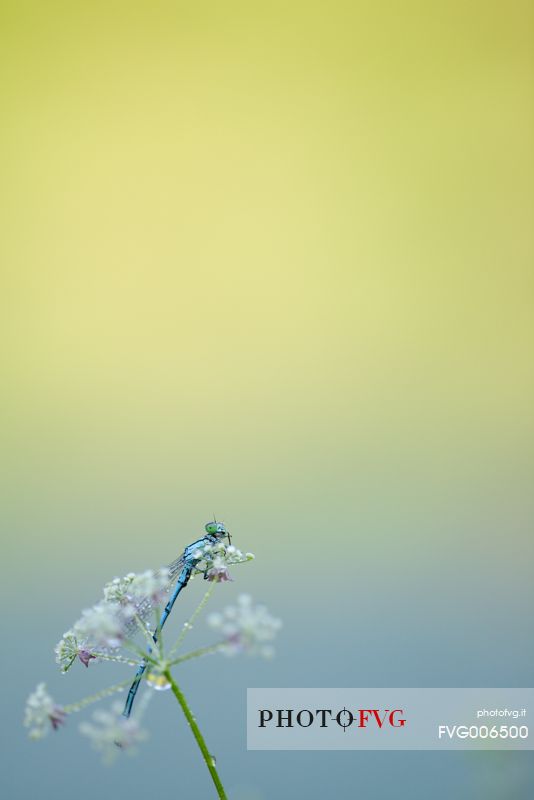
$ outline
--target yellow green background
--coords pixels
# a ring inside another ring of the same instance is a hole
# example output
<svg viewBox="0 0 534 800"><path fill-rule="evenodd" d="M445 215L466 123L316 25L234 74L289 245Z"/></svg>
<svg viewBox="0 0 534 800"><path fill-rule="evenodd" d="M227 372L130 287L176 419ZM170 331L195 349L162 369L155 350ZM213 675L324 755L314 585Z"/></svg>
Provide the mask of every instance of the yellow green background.
<svg viewBox="0 0 534 800"><path fill-rule="evenodd" d="M532 676L533 254L534 171L531 3L530 2L305 2L1 3L1 124L0 128L3 526L6 679L10 694L8 795L11 800L35 796L36 780L58 799L94 797L128 785L131 799L147 796L150 764L166 783L183 771L189 797L205 797L209 787L179 719L154 716L149 754L105 773L71 730L35 749L26 744L18 720L26 693L42 678L68 702L97 672L57 679L49 649L110 576L171 561L215 512L233 531L236 543L258 555L219 600L247 589L286 622L275 662L203 665L183 678L194 706L196 698L235 800L322 795L328 786L351 798L356 770L368 798L393 797L394 786L410 786L401 797L507 797L528 798L533 782L522 753L503 761L409 754L246 754L243 709L246 686L528 685Z"/></svg>

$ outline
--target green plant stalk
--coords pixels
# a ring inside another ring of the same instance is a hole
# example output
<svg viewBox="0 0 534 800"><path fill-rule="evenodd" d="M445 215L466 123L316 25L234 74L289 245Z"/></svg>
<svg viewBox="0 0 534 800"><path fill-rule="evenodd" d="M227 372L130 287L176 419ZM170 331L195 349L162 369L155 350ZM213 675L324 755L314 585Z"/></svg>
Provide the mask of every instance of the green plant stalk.
<svg viewBox="0 0 534 800"><path fill-rule="evenodd" d="M172 691L179 703L190 727L215 785L218 795L221 800L227 800L227 797L215 766L215 761L213 757L209 752L206 744L201 732L182 692L174 680L168 668L163 674L170 684Z"/></svg>
<svg viewBox="0 0 534 800"><path fill-rule="evenodd" d="M170 667L183 662L199 657L216 652L225 646L226 642L223 641L218 643L201 648L178 657L169 662L168 665Z"/></svg>

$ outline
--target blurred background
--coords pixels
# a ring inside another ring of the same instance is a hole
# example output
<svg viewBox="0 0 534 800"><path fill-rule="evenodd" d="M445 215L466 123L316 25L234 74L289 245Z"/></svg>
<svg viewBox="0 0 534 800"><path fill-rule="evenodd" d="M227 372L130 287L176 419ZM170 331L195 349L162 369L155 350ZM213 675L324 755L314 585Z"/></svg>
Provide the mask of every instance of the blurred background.
<svg viewBox="0 0 534 800"><path fill-rule="evenodd" d="M211 797L214 793L189 731L168 693L155 695L145 721L152 735L137 759L122 758L108 770L75 730L82 715L39 744L28 742L21 721L25 697L41 679L63 704L128 675L128 668L76 666L62 677L54 664L53 645L112 576L166 564L197 536L214 513L231 529L236 545L256 553L257 561L234 569L235 582L218 587L211 611L247 591L285 621L274 661L209 659L183 666L177 676L196 713L232 800L335 796L377 798L530 798L534 781L529 753L246 752L245 703L247 686L531 686L533 574L533 180L532 5L527 1L359 2L6 2L1 8L1 259L3 619L3 796L10 800L165 796ZM182 596L169 625L175 632L203 593L198 581ZM209 640L200 622L191 642Z"/></svg>

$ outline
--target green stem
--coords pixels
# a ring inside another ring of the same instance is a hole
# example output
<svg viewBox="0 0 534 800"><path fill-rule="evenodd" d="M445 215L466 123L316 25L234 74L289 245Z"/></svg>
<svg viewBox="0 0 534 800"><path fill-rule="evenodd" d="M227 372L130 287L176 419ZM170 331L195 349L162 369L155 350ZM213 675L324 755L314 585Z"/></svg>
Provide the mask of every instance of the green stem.
<svg viewBox="0 0 534 800"><path fill-rule="evenodd" d="M218 793L218 797L222 800L227 800L227 796L225 792L215 766L215 760L208 750L207 746L193 715L182 692L174 680L169 670L166 670L163 674L170 684L173 692L180 705L194 736L216 788Z"/></svg>
<svg viewBox="0 0 534 800"><path fill-rule="evenodd" d="M188 653L174 659L169 663L169 666L173 666L180 663L199 657L216 652L225 646L226 642L223 641L214 645L207 646Z"/></svg>
<svg viewBox="0 0 534 800"><path fill-rule="evenodd" d="M138 661L120 656L117 656L105 653L103 653L96 651L91 651L91 655L99 659L121 663L127 664L130 666L136 666L138 663Z"/></svg>
<svg viewBox="0 0 534 800"><path fill-rule="evenodd" d="M155 642L153 636L147 628L145 624L138 614L136 612L133 617L138 624L138 625L146 639L151 650L158 646L157 642Z"/></svg>
<svg viewBox="0 0 534 800"><path fill-rule="evenodd" d="M87 706L115 693L120 691L131 683L131 676L120 683L111 686L85 698L77 702L62 707L63 711L68 714L80 711Z"/></svg>
<svg viewBox="0 0 534 800"><path fill-rule="evenodd" d="M212 582L209 587L204 596L188 621L184 625L180 634L177 640L169 652L167 657L171 657L178 649L186 634L191 628L194 621L206 604L214 589L214 583Z"/></svg>

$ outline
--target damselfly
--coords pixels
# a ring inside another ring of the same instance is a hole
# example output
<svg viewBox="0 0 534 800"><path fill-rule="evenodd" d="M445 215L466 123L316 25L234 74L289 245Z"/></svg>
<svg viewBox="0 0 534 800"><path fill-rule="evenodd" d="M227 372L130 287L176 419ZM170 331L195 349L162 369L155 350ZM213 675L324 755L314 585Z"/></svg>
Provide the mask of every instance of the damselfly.
<svg viewBox="0 0 534 800"><path fill-rule="evenodd" d="M213 545L226 537L231 545L230 535L223 523L213 521L205 525L206 534L185 548L182 554L168 566L171 585L175 584L170 598L163 611L159 622L152 635L152 639L157 642L159 634L168 617L179 594L187 585L193 572L201 560L201 549L207 545ZM122 716L129 717L131 713L135 697L144 673L147 667L147 662L143 661L138 668L133 682L128 694Z"/></svg>

